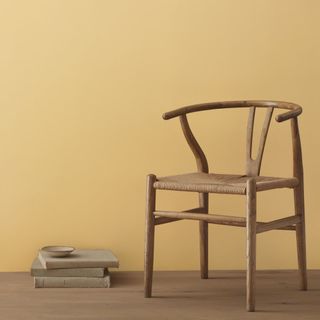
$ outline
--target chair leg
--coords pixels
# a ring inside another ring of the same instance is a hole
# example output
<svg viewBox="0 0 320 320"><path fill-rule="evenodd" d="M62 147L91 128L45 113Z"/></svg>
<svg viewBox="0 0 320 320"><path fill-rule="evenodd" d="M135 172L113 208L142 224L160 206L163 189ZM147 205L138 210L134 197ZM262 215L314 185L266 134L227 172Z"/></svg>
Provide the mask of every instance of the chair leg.
<svg viewBox="0 0 320 320"><path fill-rule="evenodd" d="M155 218L153 214L155 210L155 205L156 197L155 190L153 185L156 180L156 175L148 175L147 178L146 203L146 220L145 241L145 245L144 280L144 297L147 298L151 297L152 291L153 264L154 256L154 238L155 226L154 222Z"/></svg>
<svg viewBox="0 0 320 320"><path fill-rule="evenodd" d="M256 260L256 183L254 179L250 179L247 183L247 277L246 281L247 287L247 294L246 301L247 311L255 311L255 282Z"/></svg>
<svg viewBox="0 0 320 320"><path fill-rule="evenodd" d="M208 222L204 221L199 221L199 225L200 245L200 262L201 278L204 279L208 279ZM200 193L199 196L199 206L204 208L204 212L208 213L208 194L206 193Z"/></svg>
<svg viewBox="0 0 320 320"><path fill-rule="evenodd" d="M298 262L300 277L300 290L307 290L307 273L306 252L306 248L305 225L304 202L304 196L303 187L298 186L294 190L294 194L295 214L301 216L301 223L296 224L296 232L297 250Z"/></svg>

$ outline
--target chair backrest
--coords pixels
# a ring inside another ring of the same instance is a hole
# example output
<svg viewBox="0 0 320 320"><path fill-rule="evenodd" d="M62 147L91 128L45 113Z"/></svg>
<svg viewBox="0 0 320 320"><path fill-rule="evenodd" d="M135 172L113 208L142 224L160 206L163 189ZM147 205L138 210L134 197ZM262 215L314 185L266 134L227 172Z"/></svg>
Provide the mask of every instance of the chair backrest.
<svg viewBox="0 0 320 320"><path fill-rule="evenodd" d="M259 176L267 136L274 108L287 110L286 112L276 116L276 122L282 122L291 119L292 138L294 161L294 175L302 180L303 176L301 145L297 118L302 112L302 108L296 104L287 102L269 101L228 101L226 102L217 102L194 105L183 107L166 113L162 116L166 120L177 117L179 117L182 129L185 137L196 159L198 171L209 173L208 163L204 153L192 132L187 119L187 114L202 111L215 109L238 108L249 108L249 114L247 127L246 164L246 176ZM252 150L254 126L256 112L256 108L266 108L266 113L262 129L257 155L255 159L252 158Z"/></svg>

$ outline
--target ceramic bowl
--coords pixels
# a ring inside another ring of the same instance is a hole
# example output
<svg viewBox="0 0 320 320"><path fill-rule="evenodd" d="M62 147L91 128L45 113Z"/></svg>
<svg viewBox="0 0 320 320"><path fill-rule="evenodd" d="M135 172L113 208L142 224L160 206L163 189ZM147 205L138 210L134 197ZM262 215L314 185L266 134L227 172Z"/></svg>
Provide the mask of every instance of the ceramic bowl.
<svg viewBox="0 0 320 320"><path fill-rule="evenodd" d="M64 257L70 255L75 249L74 247L66 246L47 246L42 248L41 249L41 250L47 252L50 256L55 257Z"/></svg>

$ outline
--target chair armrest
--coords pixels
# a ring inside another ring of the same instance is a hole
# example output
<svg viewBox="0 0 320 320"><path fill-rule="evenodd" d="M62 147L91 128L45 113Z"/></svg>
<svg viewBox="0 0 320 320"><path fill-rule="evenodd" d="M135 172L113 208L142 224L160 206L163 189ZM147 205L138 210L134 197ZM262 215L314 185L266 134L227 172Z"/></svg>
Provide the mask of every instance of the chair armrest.
<svg viewBox="0 0 320 320"><path fill-rule="evenodd" d="M297 105L293 105L291 110L281 114L277 115L275 119L276 119L277 122L282 122L292 118L294 118L298 116L302 113L302 109L301 107Z"/></svg>
<svg viewBox="0 0 320 320"><path fill-rule="evenodd" d="M164 113L162 117L165 121L176 117L190 113L208 110L218 109L233 108L237 108L260 107L272 107L280 109L288 110L287 112L277 115L275 119L278 122L282 122L287 120L298 116L302 113L302 109L299 105L292 103L287 102L271 101L247 101L234 101L218 102L199 104L188 106L183 107Z"/></svg>
<svg viewBox="0 0 320 320"><path fill-rule="evenodd" d="M213 103L209 103L199 104L188 106L183 107L164 113L162 117L163 117L164 120L168 120L176 117L190 113L202 111L216 109L229 108L235 106L231 106L231 102L215 102Z"/></svg>

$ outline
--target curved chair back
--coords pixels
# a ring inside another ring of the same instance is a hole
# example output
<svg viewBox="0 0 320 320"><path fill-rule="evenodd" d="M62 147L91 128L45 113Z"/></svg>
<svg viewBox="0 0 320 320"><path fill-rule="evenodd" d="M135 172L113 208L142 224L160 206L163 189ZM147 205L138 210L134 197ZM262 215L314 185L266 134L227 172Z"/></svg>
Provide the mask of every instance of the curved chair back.
<svg viewBox="0 0 320 320"><path fill-rule="evenodd" d="M163 114L163 118L166 120L179 117L184 135L196 159L198 170L199 171L208 173L209 171L207 159L204 153L192 132L187 119L187 114L195 112L217 109L242 108L249 108L249 114L247 127L246 152L246 176L259 176L260 172L264 149L273 111L275 109L282 109L287 111L276 116L275 120L278 122L282 122L291 119L292 127L292 134L294 157L294 163L301 163L301 167L298 171L302 170L302 161L301 148L298 125L297 118L302 112L302 107L294 103L274 101L262 101L235 101L217 102L194 105L183 107ZM254 125L256 110L256 108L266 108L266 113L262 129L257 155L255 159L252 158L252 148ZM294 168L295 177L297 174L297 169Z"/></svg>

